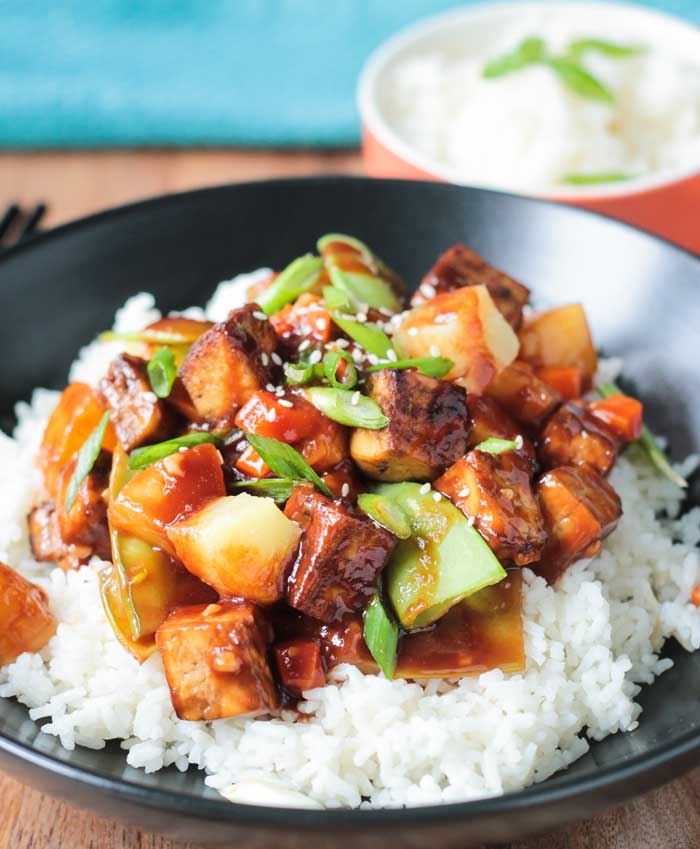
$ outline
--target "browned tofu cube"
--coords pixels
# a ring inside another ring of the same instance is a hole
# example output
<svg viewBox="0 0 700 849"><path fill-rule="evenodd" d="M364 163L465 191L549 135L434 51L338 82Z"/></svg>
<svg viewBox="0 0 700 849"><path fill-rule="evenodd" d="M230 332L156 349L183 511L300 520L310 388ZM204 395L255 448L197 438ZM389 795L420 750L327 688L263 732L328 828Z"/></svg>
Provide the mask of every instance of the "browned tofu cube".
<svg viewBox="0 0 700 849"><path fill-rule="evenodd" d="M183 607L171 615L156 632L156 640L163 662L174 708L178 717L185 720L208 721L245 714L258 714L275 710L280 702L267 658L268 648L272 638L272 630L261 610L250 602L221 602L216 604Z"/></svg>
<svg viewBox="0 0 700 849"><path fill-rule="evenodd" d="M387 563L396 543L396 538L359 511L349 506L328 499L306 484L296 487L285 508L285 514L304 529L296 560L288 580L287 595L290 605L312 617L324 622L331 622L340 618L349 611L358 611L364 608L374 592L378 576Z"/></svg>
<svg viewBox="0 0 700 849"><path fill-rule="evenodd" d="M603 476L607 475L614 465L617 455L618 441L611 431L595 416L577 403L569 402L560 408L547 423L541 435L538 451L540 461L546 469L569 465L577 466L586 465L594 469Z"/></svg>
<svg viewBox="0 0 700 849"><path fill-rule="evenodd" d="M52 504L43 504L33 509L28 516L28 525L31 548L34 558L38 561L55 563L65 570L78 569L87 563L93 554L92 546L84 545L65 544L62 539L56 510Z"/></svg>
<svg viewBox="0 0 700 849"><path fill-rule="evenodd" d="M459 243L454 245L442 254L423 279L420 286L411 299L411 305L416 306L428 300L436 294L447 292L466 286L485 285L499 310L513 328L517 331L522 321L522 309L529 301L530 293L529 289L509 276L490 265L480 256L465 245Z"/></svg>
<svg viewBox="0 0 700 849"><path fill-rule="evenodd" d="M473 523L499 560L521 566L537 561L546 542L542 514L531 485L531 463L514 452L494 454L473 450L463 457L435 482L434 487L448 497Z"/></svg>
<svg viewBox="0 0 700 849"><path fill-rule="evenodd" d="M48 598L44 590L28 581L4 563L0 561L0 666L11 663L24 652L39 652L55 633L57 624L49 609Z"/></svg>
<svg viewBox="0 0 700 849"><path fill-rule="evenodd" d="M107 505L103 494L108 487L111 456L103 451L90 472L85 478L78 489L72 508L67 510L67 500L68 490L77 462L77 455L74 455L61 472L56 505L56 514L61 538L66 545L88 546L100 557L108 559L110 555L109 534L107 524Z"/></svg>
<svg viewBox="0 0 700 849"><path fill-rule="evenodd" d="M226 320L214 326L194 342L180 370L183 383L199 415L204 420L217 427L231 427L238 409L256 392L279 375L271 359L272 354L278 351L279 340L270 322L259 317L260 311L256 304L249 304L231 312Z"/></svg>
<svg viewBox="0 0 700 849"><path fill-rule="evenodd" d="M350 451L355 462L368 477L382 481L432 480L461 456L466 450L469 423L465 389L455 384L425 376L414 370L386 369L372 374L367 382L367 392L378 404L391 423L380 430L355 429L351 438Z"/></svg>
<svg viewBox="0 0 700 849"><path fill-rule="evenodd" d="M313 469L321 474L328 472L349 459L348 438L348 428L322 415L318 425L310 436L304 438L295 445L296 449Z"/></svg>
<svg viewBox="0 0 700 849"><path fill-rule="evenodd" d="M600 551L603 539L613 531L622 513L621 501L614 489L597 473L587 466L577 467L561 467L545 473L538 482L537 490L544 518L548 541L536 571L552 583L576 560L594 556Z"/></svg>
<svg viewBox="0 0 700 849"><path fill-rule="evenodd" d="M125 451L129 452L140 445L157 442L165 439L169 436L173 420L166 406L152 391L148 377L146 360L127 354L122 354L113 360L106 376L100 383L100 391L111 411L111 420L116 431L119 442Z"/></svg>
<svg viewBox="0 0 700 849"><path fill-rule="evenodd" d="M523 434L523 430L503 409L497 402L487 396L470 395L468 403L471 425L466 448L471 449L490 438L497 438L509 440L515 440L519 435L522 439L522 447L516 449L516 453L532 462L535 458L535 450L531 441Z"/></svg>
<svg viewBox="0 0 700 849"><path fill-rule="evenodd" d="M510 416L530 429L538 430L560 404L562 399L555 389L540 379L529 364L517 360L501 371L486 389L486 394L500 404Z"/></svg>

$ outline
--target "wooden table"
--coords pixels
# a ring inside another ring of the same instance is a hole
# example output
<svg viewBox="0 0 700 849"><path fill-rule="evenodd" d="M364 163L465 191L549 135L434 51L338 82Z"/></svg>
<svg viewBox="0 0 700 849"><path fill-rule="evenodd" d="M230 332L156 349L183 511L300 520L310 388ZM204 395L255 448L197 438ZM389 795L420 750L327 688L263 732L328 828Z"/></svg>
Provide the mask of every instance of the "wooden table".
<svg viewBox="0 0 700 849"><path fill-rule="evenodd" d="M314 173L362 173L359 158L356 153L286 153L255 151L131 151L98 153L0 154L0 213L10 201L30 205L43 200L50 207L44 226L52 226L103 208L162 193L227 182ZM700 768L669 785L608 814L533 840L512 844L508 849L689 849L700 846ZM158 849L186 849L160 836L146 834L123 824L97 818L62 804L0 776L0 849Z"/></svg>

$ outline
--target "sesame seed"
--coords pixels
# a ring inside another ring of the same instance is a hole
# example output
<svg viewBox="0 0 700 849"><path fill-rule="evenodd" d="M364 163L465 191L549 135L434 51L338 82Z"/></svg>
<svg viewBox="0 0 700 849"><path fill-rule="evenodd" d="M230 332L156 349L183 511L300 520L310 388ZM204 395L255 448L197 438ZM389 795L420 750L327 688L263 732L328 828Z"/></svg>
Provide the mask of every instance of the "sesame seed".
<svg viewBox="0 0 700 849"><path fill-rule="evenodd" d="M431 345L429 352L432 357L439 357L440 355L440 351L437 345Z"/></svg>
<svg viewBox="0 0 700 849"><path fill-rule="evenodd" d="M271 422L275 421L275 420L277 416L277 412L275 408L274 407L269 409L266 413L266 417L267 421Z"/></svg>
<svg viewBox="0 0 700 849"><path fill-rule="evenodd" d="M236 444L235 449L238 451L243 451L248 445L248 443L245 439Z"/></svg>
<svg viewBox="0 0 700 849"><path fill-rule="evenodd" d="M158 398L154 393L150 391L146 391L143 395L144 400L150 403L154 404L158 402Z"/></svg>
<svg viewBox="0 0 700 849"><path fill-rule="evenodd" d="M431 483L427 482L421 486L419 490L420 494L424 495L429 493L431 488L430 484Z"/></svg>
<svg viewBox="0 0 700 849"><path fill-rule="evenodd" d="M418 333L418 328L416 327L410 327L406 333L410 336L416 336Z"/></svg>
<svg viewBox="0 0 700 849"><path fill-rule="evenodd" d="M180 446L178 449L178 453L182 453L187 451L189 449L185 446Z"/></svg>
<svg viewBox="0 0 700 849"><path fill-rule="evenodd" d="M379 307L378 310L381 314L387 317L391 318L393 314L391 310L387 308L381 307Z"/></svg>
<svg viewBox="0 0 700 849"><path fill-rule="evenodd" d="M468 526L473 527L475 523L475 518L474 516L470 516L469 518L468 516L467 522Z"/></svg>
<svg viewBox="0 0 700 849"><path fill-rule="evenodd" d="M361 395L359 391L360 390L358 390L353 393L351 400L351 404L354 406L357 406L359 402Z"/></svg>
<svg viewBox="0 0 700 849"><path fill-rule="evenodd" d="M395 362L397 361L397 357L396 353L393 349L389 349L386 356L389 361Z"/></svg>
<svg viewBox="0 0 700 849"><path fill-rule="evenodd" d="M440 501L442 496L440 492L435 491L434 493L433 491L432 497L433 499L436 503Z"/></svg>
<svg viewBox="0 0 700 849"><path fill-rule="evenodd" d="M279 400L279 404L284 407L291 408L293 407L293 403L290 401L286 399L283 398Z"/></svg>
<svg viewBox="0 0 700 849"><path fill-rule="evenodd" d="M466 487L459 491L458 495L460 498L464 498L468 497L470 493L470 488Z"/></svg>
<svg viewBox="0 0 700 849"><path fill-rule="evenodd" d="M350 345L349 340L348 340L344 338L340 338L335 341L335 345L339 348L346 348Z"/></svg>
<svg viewBox="0 0 700 849"><path fill-rule="evenodd" d="M307 339L305 339L299 344L298 349L301 352L305 350L310 347L311 343L311 341Z"/></svg>
<svg viewBox="0 0 700 849"><path fill-rule="evenodd" d="M276 389L275 385L271 383L267 383L265 389L270 392L274 392L277 390Z"/></svg>
<svg viewBox="0 0 700 849"><path fill-rule="evenodd" d="M271 355L272 362L279 366L280 365L282 365L282 358L275 352L274 351Z"/></svg>
<svg viewBox="0 0 700 849"><path fill-rule="evenodd" d="M316 328L319 330L324 331L327 325L326 319L322 318L318 318L316 322Z"/></svg>
<svg viewBox="0 0 700 849"><path fill-rule="evenodd" d="M277 397L281 397L284 396L285 392L285 388L280 386L276 388L275 393Z"/></svg>
<svg viewBox="0 0 700 849"><path fill-rule="evenodd" d="M320 350L314 350L310 355L308 359L309 364L314 365L320 362L322 358L322 354Z"/></svg>
<svg viewBox="0 0 700 849"><path fill-rule="evenodd" d="M356 316L356 320L362 323L366 322L368 317L366 312L358 312Z"/></svg>
<svg viewBox="0 0 700 849"><path fill-rule="evenodd" d="M341 496L346 498L349 493L350 489L349 484L346 482L342 484L341 491Z"/></svg>
<svg viewBox="0 0 700 849"><path fill-rule="evenodd" d="M269 359L268 355L264 352L262 352L260 356L260 359L263 366L267 366L269 363Z"/></svg>
<svg viewBox="0 0 700 849"><path fill-rule="evenodd" d="M259 320L264 321L268 320L268 316L263 312L261 311L256 311L252 313L254 317Z"/></svg>
<svg viewBox="0 0 700 849"><path fill-rule="evenodd" d="M520 449L523 447L524 441L522 435L517 435L514 441L516 449Z"/></svg>
<svg viewBox="0 0 700 849"><path fill-rule="evenodd" d="M373 354L369 354L367 358L369 362L371 365L375 365L379 364L379 358L375 355Z"/></svg>
<svg viewBox="0 0 700 849"><path fill-rule="evenodd" d="M428 298L434 298L437 294L434 286L428 283L423 283L420 287L420 292Z"/></svg>
<svg viewBox="0 0 700 849"><path fill-rule="evenodd" d="M364 356L361 350L355 347L352 352L352 356L354 361L358 364L362 362L364 358Z"/></svg>

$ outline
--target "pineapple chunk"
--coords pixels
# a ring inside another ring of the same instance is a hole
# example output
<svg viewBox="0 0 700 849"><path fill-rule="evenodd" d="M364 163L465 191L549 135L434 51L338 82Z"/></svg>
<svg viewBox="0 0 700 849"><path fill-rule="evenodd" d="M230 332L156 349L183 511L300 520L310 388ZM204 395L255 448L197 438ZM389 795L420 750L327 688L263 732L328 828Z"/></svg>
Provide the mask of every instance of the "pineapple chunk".
<svg viewBox="0 0 700 849"><path fill-rule="evenodd" d="M297 547L302 532L296 523L287 518L271 499L242 494L217 498L189 516L173 523L167 530L171 545L188 570L213 587L222 595L243 597L262 604L270 604L282 598L285 571Z"/></svg>
<svg viewBox="0 0 700 849"><path fill-rule="evenodd" d="M520 330L521 358L537 367L578 367L581 372L584 389L590 388L597 368L597 356L584 310L581 304L571 304L542 313L529 322Z"/></svg>
<svg viewBox="0 0 700 849"><path fill-rule="evenodd" d="M465 287L442 294L408 312L393 338L404 357L424 357L438 354L452 360L455 364L445 379L454 380L466 387L468 391L480 394L498 373L516 358L518 351L518 338L495 305L485 285Z"/></svg>
<svg viewBox="0 0 700 849"><path fill-rule="evenodd" d="M40 651L54 634L57 624L49 609L48 599L44 590L28 581L4 563L0 562L0 666L13 662L22 653Z"/></svg>

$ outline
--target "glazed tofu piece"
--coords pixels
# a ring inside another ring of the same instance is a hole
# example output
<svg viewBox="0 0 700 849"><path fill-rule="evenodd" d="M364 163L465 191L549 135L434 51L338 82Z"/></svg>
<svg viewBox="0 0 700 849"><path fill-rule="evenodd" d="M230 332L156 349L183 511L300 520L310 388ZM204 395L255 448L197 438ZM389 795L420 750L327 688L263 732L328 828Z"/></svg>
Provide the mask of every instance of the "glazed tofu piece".
<svg viewBox="0 0 700 849"><path fill-rule="evenodd" d="M517 356L519 345L517 336L498 310L487 288L482 285L465 287L440 295L406 313L392 339L403 357L413 358L439 355L450 359L455 363L445 379L457 381L471 393L481 394L499 372L511 363Z"/></svg>
<svg viewBox="0 0 700 849"><path fill-rule="evenodd" d="M521 566L535 562L539 559L546 540L542 514L531 484L531 463L514 452L495 454L474 450L468 453L435 482L434 487L450 499L473 523L499 560Z"/></svg>
<svg viewBox="0 0 700 849"><path fill-rule="evenodd" d="M536 571L553 583L571 564L580 559L595 556L602 548L602 540L613 531L622 513L621 501L614 489L596 472L588 467L574 467L570 466L555 469L544 474L538 481L537 490L544 518L548 541Z"/></svg>
<svg viewBox="0 0 700 849"><path fill-rule="evenodd" d="M307 485L299 485L293 492L285 508L285 514L304 529L297 556L287 584L287 597L290 605L313 618L325 622L333 622L349 611L358 611L364 608L374 592L377 578L386 564L396 544L396 538L359 511L345 504L330 500Z"/></svg>
<svg viewBox="0 0 700 849"><path fill-rule="evenodd" d="M367 393L380 407L391 423L379 430L356 428L351 437L350 450L353 460L368 477L382 481L432 480L466 451L469 423L465 388L448 382L425 376L415 370L385 369L371 374L367 382Z"/></svg>
<svg viewBox="0 0 700 849"><path fill-rule="evenodd" d="M530 290L522 284L492 266L475 252L463 244L457 243L442 254L432 268L428 271L411 300L411 306L418 306L438 294L468 286L485 285L498 309L514 330L518 330L522 322L522 308L529 302Z"/></svg>
<svg viewBox="0 0 700 849"><path fill-rule="evenodd" d="M516 449L516 453L534 463L535 450L531 441L523 434L522 429L503 409L496 401L487 396L470 396L468 401L469 413L471 420L471 427L467 442L467 449L472 449L489 438L497 438L509 440L515 440L519 435L523 443L521 448Z"/></svg>
<svg viewBox="0 0 700 849"><path fill-rule="evenodd" d="M349 447L348 428L322 415L320 421L311 434L295 444L295 448L312 468L319 474L323 474L332 470L349 459Z"/></svg>
<svg viewBox="0 0 700 849"><path fill-rule="evenodd" d="M68 545L88 546L103 558L108 558L110 550L109 535L107 524L107 505L104 495L108 485L111 456L103 451L90 472L81 483L71 509L67 509L67 501L68 489L77 464L77 455L73 456L61 473L56 504L56 513L60 535L63 542Z"/></svg>
<svg viewBox="0 0 700 849"><path fill-rule="evenodd" d="M217 590L220 595L242 597L261 604L272 604L282 597L284 590L284 576L293 559L301 534L300 528L284 514L270 498L258 497L243 493L239 495L216 498L194 513L173 523L167 528L168 537L176 555L189 571Z"/></svg>
<svg viewBox="0 0 700 849"><path fill-rule="evenodd" d="M205 443L188 449L179 451L136 473L120 490L109 506L108 513L109 523L113 528L136 537L162 549L174 557L175 551L166 530L170 523L187 516L211 500L226 495L220 453L211 443Z"/></svg>
<svg viewBox="0 0 700 849"><path fill-rule="evenodd" d="M319 641L296 639L275 644L273 650L278 677L282 686L292 695L297 697L301 696L304 691L318 687L323 686L325 682L325 672L322 660Z"/></svg>
<svg viewBox="0 0 700 849"><path fill-rule="evenodd" d="M38 652L43 648L55 633L57 624L49 609L48 598L44 590L28 581L7 565L0 561L0 667L13 662L24 652Z"/></svg>
<svg viewBox="0 0 700 849"><path fill-rule="evenodd" d="M87 564L93 554L93 547L86 545L65 544L62 539L56 510L52 504L48 503L35 507L28 516L28 526L30 542L34 558L38 561L55 563L66 571L73 569L78 569ZM100 553L101 557L109 556L109 549Z"/></svg>
<svg viewBox="0 0 700 849"><path fill-rule="evenodd" d="M537 377L532 366L518 359L501 372L486 390L486 394L493 399L511 416L521 424L532 430L538 431L562 401L555 389Z"/></svg>
<svg viewBox="0 0 700 849"><path fill-rule="evenodd" d="M538 451L539 459L544 467L550 469L559 466L571 465L576 466L587 465L603 476L608 475L614 464L617 456L618 440L611 430L599 419L580 404L568 402L555 413L542 431Z"/></svg>
<svg viewBox="0 0 700 849"><path fill-rule="evenodd" d="M279 698L267 659L268 648L272 638L272 631L262 611L250 602L222 602L214 604L183 607L172 614L157 631L156 642L162 658L174 708L179 719L207 721L242 715L266 713L279 707Z"/></svg>
<svg viewBox="0 0 700 849"><path fill-rule="evenodd" d="M121 354L112 361L107 374L100 383L100 393L111 411L111 418L120 444L124 450L128 452L144 444L162 441L169 436L173 420L171 414L163 401L159 399L151 389L145 360L129 354Z"/></svg>
<svg viewBox="0 0 700 849"><path fill-rule="evenodd" d="M245 404L254 392L262 388L278 375L270 357L278 351L279 340L270 322L260 317L260 311L256 304L249 304L231 312L225 321L215 325L194 342L180 370L183 383L199 415L213 427L232 427L238 409Z"/></svg>

